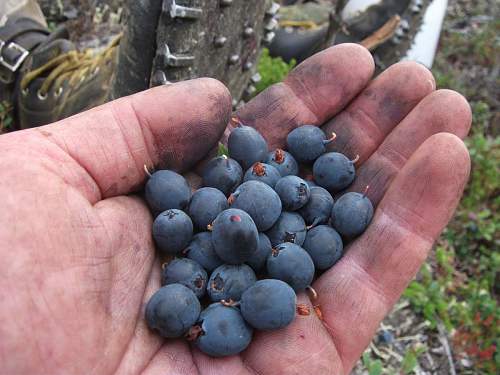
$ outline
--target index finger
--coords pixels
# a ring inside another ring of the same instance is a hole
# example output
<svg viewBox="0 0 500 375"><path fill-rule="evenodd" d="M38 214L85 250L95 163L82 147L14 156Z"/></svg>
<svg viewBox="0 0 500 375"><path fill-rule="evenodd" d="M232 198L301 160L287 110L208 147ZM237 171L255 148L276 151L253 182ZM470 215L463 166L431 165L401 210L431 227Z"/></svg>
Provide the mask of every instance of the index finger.
<svg viewBox="0 0 500 375"><path fill-rule="evenodd" d="M374 71L374 64L371 54L362 46L355 44L343 44L329 48L314 55L296 67L283 82L271 86L235 113L242 123L255 127L266 139L270 148L282 147L285 142L286 135L297 126L305 124L320 125L332 117L341 110L369 83Z"/></svg>

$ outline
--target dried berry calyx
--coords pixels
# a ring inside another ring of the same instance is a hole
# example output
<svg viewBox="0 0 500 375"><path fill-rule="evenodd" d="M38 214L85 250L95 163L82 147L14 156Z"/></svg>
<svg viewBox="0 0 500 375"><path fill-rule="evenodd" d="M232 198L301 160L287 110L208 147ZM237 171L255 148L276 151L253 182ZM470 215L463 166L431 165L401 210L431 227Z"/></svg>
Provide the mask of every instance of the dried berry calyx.
<svg viewBox="0 0 500 375"><path fill-rule="evenodd" d="M279 164L281 164L284 162L285 158L285 154L283 150L281 149L277 149L275 152L274 157L274 161Z"/></svg>
<svg viewBox="0 0 500 375"><path fill-rule="evenodd" d="M296 311L297 309L297 314L303 316L309 316L311 312L309 306L305 304L297 304Z"/></svg>
<svg viewBox="0 0 500 375"><path fill-rule="evenodd" d="M186 334L185 336L188 341L194 341L199 337L205 334L204 333L204 332L200 325L193 325Z"/></svg>
<svg viewBox="0 0 500 375"><path fill-rule="evenodd" d="M254 174L258 176L262 176L266 175L266 169L263 163L258 162L254 164L253 169L252 169Z"/></svg>

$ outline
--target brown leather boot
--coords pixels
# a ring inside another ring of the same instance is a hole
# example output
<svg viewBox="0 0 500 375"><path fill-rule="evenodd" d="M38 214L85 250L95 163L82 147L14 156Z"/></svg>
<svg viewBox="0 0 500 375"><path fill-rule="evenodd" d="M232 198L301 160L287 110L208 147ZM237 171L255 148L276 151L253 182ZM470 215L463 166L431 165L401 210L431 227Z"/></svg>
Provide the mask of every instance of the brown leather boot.
<svg viewBox="0 0 500 375"><path fill-rule="evenodd" d="M114 40L109 46L100 51L87 50L82 52L76 50L74 44L67 39L66 32L62 29L53 34L32 53L23 66L19 81L19 89L17 93L17 107L18 121L21 128L27 128L47 124L91 108L103 103L107 100L114 66L119 37Z"/></svg>

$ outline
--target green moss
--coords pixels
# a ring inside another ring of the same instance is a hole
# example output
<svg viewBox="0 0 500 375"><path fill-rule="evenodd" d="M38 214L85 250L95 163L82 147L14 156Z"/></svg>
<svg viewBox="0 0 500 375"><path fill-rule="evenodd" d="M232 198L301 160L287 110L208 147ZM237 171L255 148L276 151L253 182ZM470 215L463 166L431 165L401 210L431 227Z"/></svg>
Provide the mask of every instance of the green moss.
<svg viewBox="0 0 500 375"><path fill-rule="evenodd" d="M274 58L269 55L268 49L264 49L259 60L258 67L258 71L261 76L261 80L256 86L258 94L273 84L283 81L283 80L293 68L296 64L295 60L293 60L289 63L284 62L281 58Z"/></svg>

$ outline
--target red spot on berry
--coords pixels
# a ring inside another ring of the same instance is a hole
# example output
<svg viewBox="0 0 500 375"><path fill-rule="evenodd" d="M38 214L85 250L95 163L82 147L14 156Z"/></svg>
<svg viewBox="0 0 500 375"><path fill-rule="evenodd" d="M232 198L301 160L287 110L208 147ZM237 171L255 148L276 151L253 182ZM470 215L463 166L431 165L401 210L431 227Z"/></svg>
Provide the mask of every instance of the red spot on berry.
<svg viewBox="0 0 500 375"><path fill-rule="evenodd" d="M233 222L241 222L241 217L238 215L233 215L230 217L230 221Z"/></svg>

